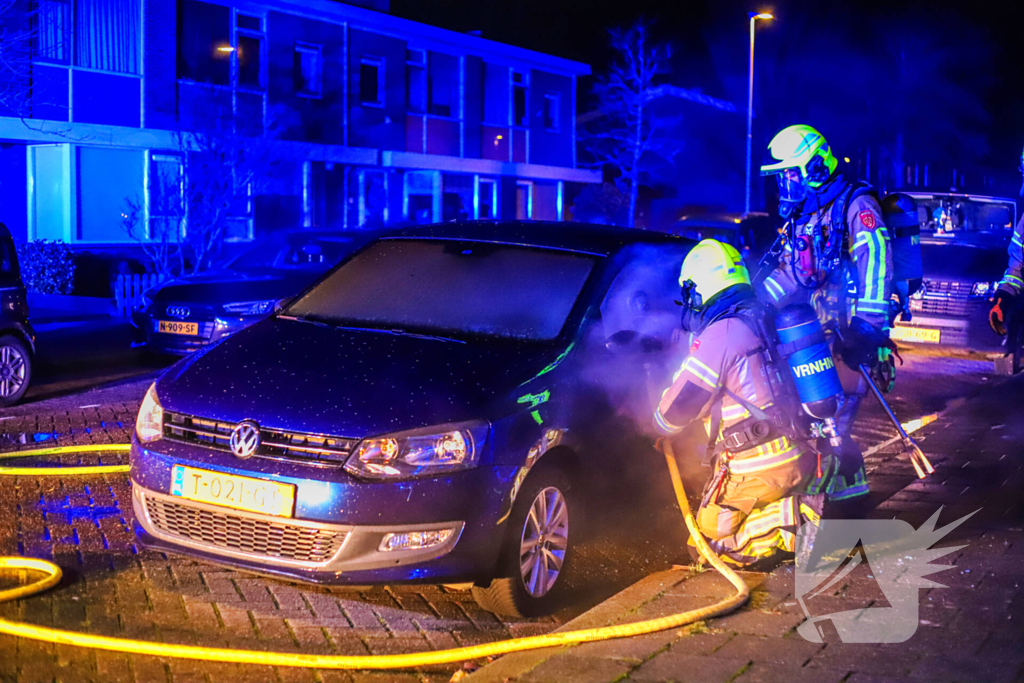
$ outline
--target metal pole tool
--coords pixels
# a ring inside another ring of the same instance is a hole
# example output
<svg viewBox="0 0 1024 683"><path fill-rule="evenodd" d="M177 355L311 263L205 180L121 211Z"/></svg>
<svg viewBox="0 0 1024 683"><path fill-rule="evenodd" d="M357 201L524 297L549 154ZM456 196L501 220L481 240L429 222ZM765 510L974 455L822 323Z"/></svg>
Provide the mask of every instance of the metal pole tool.
<svg viewBox="0 0 1024 683"><path fill-rule="evenodd" d="M918 477L923 479L928 474L934 473L934 469L931 463L918 444L906 431L891 409L878 388L871 378L869 368L862 364L857 367L861 374L889 418L895 426L902 441L904 452L908 454Z"/></svg>

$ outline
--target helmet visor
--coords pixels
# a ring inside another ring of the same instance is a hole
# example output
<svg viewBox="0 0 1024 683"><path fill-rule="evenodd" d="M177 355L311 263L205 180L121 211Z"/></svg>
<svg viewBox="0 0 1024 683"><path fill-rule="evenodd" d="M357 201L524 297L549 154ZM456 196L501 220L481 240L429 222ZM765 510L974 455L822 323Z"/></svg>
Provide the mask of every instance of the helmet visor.
<svg viewBox="0 0 1024 683"><path fill-rule="evenodd" d="M796 203L804 201L808 194L807 184L801 169L797 168L789 168L776 175L779 188L779 198L781 202Z"/></svg>

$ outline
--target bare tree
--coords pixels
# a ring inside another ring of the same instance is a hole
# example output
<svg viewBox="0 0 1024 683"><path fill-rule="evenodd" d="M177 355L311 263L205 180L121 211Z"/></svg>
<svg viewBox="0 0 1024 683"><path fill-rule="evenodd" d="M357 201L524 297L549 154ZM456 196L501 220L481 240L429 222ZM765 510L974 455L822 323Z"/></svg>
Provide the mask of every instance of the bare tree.
<svg viewBox="0 0 1024 683"><path fill-rule="evenodd" d="M628 198L627 227L634 227L639 183L661 165L669 165L681 146L668 132L679 121L656 117L650 104L658 95L656 90L661 76L667 75L671 49L667 43L655 43L650 36L650 25L642 20L626 29L613 29L610 33L611 45L616 52L616 59L609 67L606 75L598 79L594 87L601 116L594 117L585 127L581 137L585 151L590 157L588 165L599 168L610 162L621 171L620 181Z"/></svg>
<svg viewBox="0 0 1024 683"><path fill-rule="evenodd" d="M180 192L169 193L163 190L172 186L175 179L163 176L152 178L150 182L150 206L148 212L143 201L138 196L126 198L121 215L123 228L129 236L139 244L162 279L168 279L185 271L185 253L181 238L185 214Z"/></svg>
<svg viewBox="0 0 1024 683"><path fill-rule="evenodd" d="M183 162L185 218L183 228L183 239L188 249L193 273L209 267L228 233L231 220L245 220L250 212L249 205L266 181L269 162L265 139L244 136L234 131L217 131L204 130L177 133Z"/></svg>
<svg viewBox="0 0 1024 683"><path fill-rule="evenodd" d="M21 117L27 116L30 110L31 98L31 53L34 34L33 29L32 12L28 9L28 0L0 0L0 108L10 115Z"/></svg>
<svg viewBox="0 0 1024 683"><path fill-rule="evenodd" d="M66 41L71 5L50 2L44 11L41 4L26 0L0 0L0 115L19 118L26 128L69 140L84 141L89 137L84 135L73 135L67 120L68 106L66 82L62 91L54 82L52 75L44 74L34 67L34 58L66 59L70 47Z"/></svg>
<svg viewBox="0 0 1024 683"><path fill-rule="evenodd" d="M233 222L243 223L252 219L252 201L266 188L274 161L273 140L288 111L274 112L274 125L243 128L230 116L211 115L186 119L190 129L174 132L177 149L167 158L177 160L178 164L169 164L151 177L149 190L150 204L146 212L138 198L126 198L122 226L143 248L158 271L165 274L196 273L209 268L215 263ZM143 226L143 218L148 219L148 232Z"/></svg>

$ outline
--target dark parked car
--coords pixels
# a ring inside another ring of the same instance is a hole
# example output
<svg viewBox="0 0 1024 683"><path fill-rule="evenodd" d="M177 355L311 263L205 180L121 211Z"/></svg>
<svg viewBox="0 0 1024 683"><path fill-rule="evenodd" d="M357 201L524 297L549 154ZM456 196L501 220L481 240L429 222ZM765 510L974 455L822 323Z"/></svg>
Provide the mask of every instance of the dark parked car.
<svg viewBox="0 0 1024 683"><path fill-rule="evenodd" d="M777 234L773 221L768 214L753 212L747 214L737 213L720 213L711 212L686 214L664 228L668 233L697 241L704 239L716 239L730 244L737 248L749 263L755 263L773 243Z"/></svg>
<svg viewBox="0 0 1024 683"><path fill-rule="evenodd" d="M1007 250L1016 220L1016 202L1011 199L963 194L907 192L917 201L921 230L921 250L923 269L923 285L910 301L911 322L897 321L891 332L892 338L903 343L948 346L984 351L1000 351L1002 339L991 331L987 322L990 299L1007 266Z"/></svg>
<svg viewBox="0 0 1024 683"><path fill-rule="evenodd" d="M22 281L15 246L7 227L0 223L0 407L12 406L22 399L30 384L35 350L35 334L28 320L28 309L26 289Z"/></svg>
<svg viewBox="0 0 1024 683"><path fill-rule="evenodd" d="M652 367L671 368L679 322L677 273L692 242L662 234L560 223L466 222L405 229L374 241L272 316L168 368L148 391L138 417L131 458L134 507L140 539L149 546L291 579L326 583L475 582L473 593L482 606L501 613L537 615L560 603L561 577L581 533L580 496L592 478L617 462L636 472L643 458L611 447L608 433L621 431L623 410L635 410L637 423L649 424L652 411L646 378Z"/></svg>
<svg viewBox="0 0 1024 683"><path fill-rule="evenodd" d="M217 341L254 323L271 312L279 301L297 294L348 255L376 236L369 232L307 230L286 231L255 243L221 269L178 278L162 284L146 292L142 309L133 315L133 321L148 350L157 353L184 354Z"/></svg>

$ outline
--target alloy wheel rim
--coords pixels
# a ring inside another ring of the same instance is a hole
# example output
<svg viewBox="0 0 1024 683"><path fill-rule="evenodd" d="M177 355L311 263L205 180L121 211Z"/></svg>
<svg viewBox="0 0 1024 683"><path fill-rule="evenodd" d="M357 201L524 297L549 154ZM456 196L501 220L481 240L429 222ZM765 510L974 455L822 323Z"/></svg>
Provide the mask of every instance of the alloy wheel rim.
<svg viewBox="0 0 1024 683"><path fill-rule="evenodd" d="M547 487L539 492L533 501L524 523L519 556L521 576L526 591L533 597L539 598L547 594L557 581L563 566L568 543L569 520L567 503L561 491L554 487Z"/></svg>
<svg viewBox="0 0 1024 683"><path fill-rule="evenodd" d="M26 372L26 364L25 359L20 350L13 346L8 345L0 347L0 397L9 398L16 395L24 384Z"/></svg>

